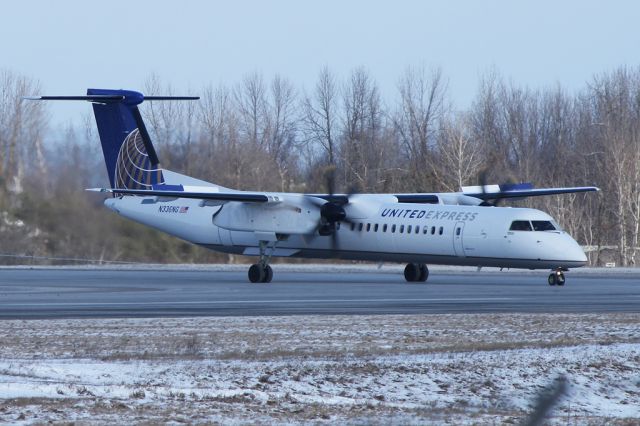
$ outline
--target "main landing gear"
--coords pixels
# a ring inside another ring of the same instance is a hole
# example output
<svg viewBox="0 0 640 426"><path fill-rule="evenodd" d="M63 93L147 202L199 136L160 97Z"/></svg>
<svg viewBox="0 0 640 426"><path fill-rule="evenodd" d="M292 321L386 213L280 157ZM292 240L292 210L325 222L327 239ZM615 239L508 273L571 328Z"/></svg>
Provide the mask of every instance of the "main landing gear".
<svg viewBox="0 0 640 426"><path fill-rule="evenodd" d="M562 269L557 269L551 273L548 278L548 283L551 287L556 285L560 286L564 286L565 282L565 277Z"/></svg>
<svg viewBox="0 0 640 426"><path fill-rule="evenodd" d="M248 278L251 283L268 283L272 281L273 275L273 271L271 267L268 263L275 248L275 243L271 249L269 254L267 254L267 241L259 241L260 258L259 263L251 265L248 271Z"/></svg>
<svg viewBox="0 0 640 426"><path fill-rule="evenodd" d="M272 281L273 275L273 269L268 265L252 264L248 271L248 277L251 283L268 283Z"/></svg>
<svg viewBox="0 0 640 426"><path fill-rule="evenodd" d="M405 278L407 282L423 282L427 281L429 273L428 269L426 265L427 264L410 263L405 267L404 274Z"/></svg>

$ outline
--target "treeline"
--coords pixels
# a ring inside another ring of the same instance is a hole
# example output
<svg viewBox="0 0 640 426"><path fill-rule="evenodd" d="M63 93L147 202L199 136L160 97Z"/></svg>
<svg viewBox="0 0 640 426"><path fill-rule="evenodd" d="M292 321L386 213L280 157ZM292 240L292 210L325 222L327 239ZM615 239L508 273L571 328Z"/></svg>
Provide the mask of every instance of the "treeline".
<svg viewBox="0 0 640 426"><path fill-rule="evenodd" d="M455 191L461 186L481 183L532 182L538 187L598 185L602 193L555 196L519 202L549 212L582 244L597 248L588 254L593 265L612 259L620 265L635 265L640 259L640 68L623 68L593 77L579 92L570 92L560 86L538 89L519 86L492 72L482 78L472 105L463 111L449 100L447 78L438 69L408 68L398 80L396 97L383 99L374 77L363 67L340 79L327 68L320 70L314 88L300 88L283 76L268 77L252 72L236 83L204 87L195 93L203 98L197 102L151 102L143 104L143 112L163 167L238 189L307 192L326 191L326 169L332 163L336 168L337 188L343 191L382 192L414 192ZM202 262L227 260L227 256L208 252L124 220L101 208L102 198L82 191L87 187L108 184L95 125L91 116L66 130L61 142L51 143L47 104L22 101L20 97L42 92L38 83L6 70L0 74L0 232L3 254L25 254L33 256L157 262ZM141 88L147 94L176 94L171 85L152 75ZM4 262L25 262L5 256Z"/></svg>

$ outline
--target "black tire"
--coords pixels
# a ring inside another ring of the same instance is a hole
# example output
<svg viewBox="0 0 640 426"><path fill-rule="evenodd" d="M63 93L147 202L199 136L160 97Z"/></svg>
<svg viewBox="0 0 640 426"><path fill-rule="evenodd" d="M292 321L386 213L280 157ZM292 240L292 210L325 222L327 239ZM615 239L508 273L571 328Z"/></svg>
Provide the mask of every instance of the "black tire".
<svg viewBox="0 0 640 426"><path fill-rule="evenodd" d="M419 276L418 280L422 282L426 282L428 278L429 275L429 271L427 265L423 264L420 264L419 267Z"/></svg>
<svg viewBox="0 0 640 426"><path fill-rule="evenodd" d="M557 283L556 277L555 273L551 273L548 278L548 284L551 286L555 286Z"/></svg>
<svg viewBox="0 0 640 426"><path fill-rule="evenodd" d="M565 277L563 273L558 273L556 277L556 282L558 286L564 286L565 282Z"/></svg>
<svg viewBox="0 0 640 426"><path fill-rule="evenodd" d="M418 265L414 263L410 263L405 267L404 274L405 280L408 282L417 282L420 276L420 271Z"/></svg>
<svg viewBox="0 0 640 426"><path fill-rule="evenodd" d="M257 264L252 264L248 271L248 277L250 282L252 283L256 283L263 282L263 281L265 277L265 272L261 265Z"/></svg>
<svg viewBox="0 0 640 426"><path fill-rule="evenodd" d="M273 276L273 272L272 268L268 265L266 265L264 269L264 277L262 282L266 283L270 283L272 280Z"/></svg>

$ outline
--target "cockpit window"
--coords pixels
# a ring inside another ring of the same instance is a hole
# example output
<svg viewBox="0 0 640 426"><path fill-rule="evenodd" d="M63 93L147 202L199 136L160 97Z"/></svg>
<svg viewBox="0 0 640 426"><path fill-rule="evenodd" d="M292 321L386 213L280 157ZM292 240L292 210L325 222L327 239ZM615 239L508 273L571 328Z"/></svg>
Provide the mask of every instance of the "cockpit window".
<svg viewBox="0 0 640 426"><path fill-rule="evenodd" d="M548 221L532 221L532 223L534 231L555 231L556 229L552 222Z"/></svg>
<svg viewBox="0 0 640 426"><path fill-rule="evenodd" d="M529 221L519 220L517 220L512 222L510 229L512 231L532 231L531 225Z"/></svg>

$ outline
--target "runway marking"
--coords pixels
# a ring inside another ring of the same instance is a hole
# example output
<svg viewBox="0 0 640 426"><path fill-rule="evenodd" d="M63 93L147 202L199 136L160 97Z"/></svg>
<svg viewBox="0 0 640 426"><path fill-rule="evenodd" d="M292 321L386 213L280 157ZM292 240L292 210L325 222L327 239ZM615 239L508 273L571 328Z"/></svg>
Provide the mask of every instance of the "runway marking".
<svg viewBox="0 0 640 426"><path fill-rule="evenodd" d="M383 303L406 302L477 302L510 301L517 298L503 297L498 298L428 298L418 299L414 298L400 299L305 299L247 300L211 301L181 301L171 302L167 301L147 302L87 302L21 303L12 303L4 304L0 303L0 307L18 307L41 306L57 307L60 306L130 306L153 305L163 306L170 305L192 305L203 304L207 305L238 304L254 304L273 303L288 304L311 303L337 303L335 302L350 303L381 302Z"/></svg>

